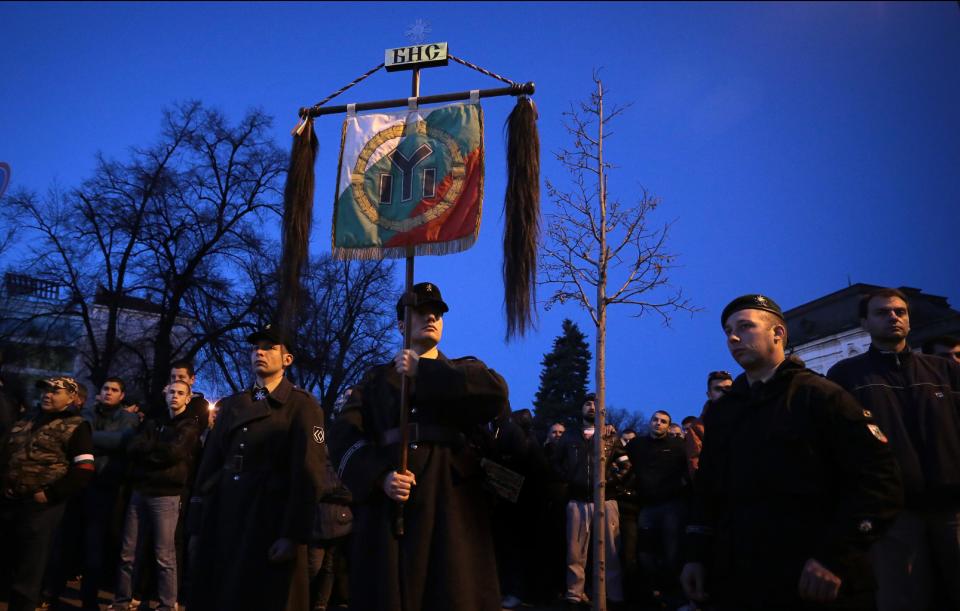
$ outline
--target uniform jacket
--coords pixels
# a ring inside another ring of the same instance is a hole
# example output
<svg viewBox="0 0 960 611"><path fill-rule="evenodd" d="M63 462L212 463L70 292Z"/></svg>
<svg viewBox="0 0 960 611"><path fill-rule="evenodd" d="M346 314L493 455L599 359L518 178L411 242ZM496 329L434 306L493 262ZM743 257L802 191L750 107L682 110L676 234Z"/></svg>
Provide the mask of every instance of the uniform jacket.
<svg viewBox="0 0 960 611"><path fill-rule="evenodd" d="M354 390L332 429L331 446L341 479L354 494L355 506L350 610L445 611L495 611L501 608L490 522L491 495L484 490L478 452L468 441L476 429L501 414L507 400L507 387L502 377L475 358L449 359L441 353L437 359L420 359L412 387L410 420L414 434L410 439L408 469L415 474L417 483L404 507L405 535L398 540L392 532L397 505L381 489L386 472L398 469L399 449L390 432L399 426L401 378L390 363L373 368Z"/></svg>
<svg viewBox="0 0 960 611"><path fill-rule="evenodd" d="M750 387L745 375L738 376L731 390L706 416L704 441L696 481L695 517L688 529L691 558L706 561L710 592L715 600L744 609L804 609L797 595L797 586L804 563L812 557L843 579L837 603L829 608L857 609L872 601L874 585L867 555L868 548L894 519L902 503L902 486L894 457L880 431L852 396L840 387L791 360L785 361L770 380Z"/></svg>
<svg viewBox="0 0 960 611"><path fill-rule="evenodd" d="M220 403L220 414L207 442L193 492L200 499L191 499L191 512L200 504L200 556L193 607L206 610L267 611L280 609L305 611L308 604L306 576L306 543L310 537L316 502L324 494L326 451L322 409L312 395L296 387L284 378L267 398L257 401L249 390L231 396ZM266 559L269 548L279 538L288 538L297 544L296 558L291 562L271 563Z"/></svg>
<svg viewBox="0 0 960 611"><path fill-rule="evenodd" d="M133 488L142 493L153 496L179 496L183 494L193 467L193 463L199 446L200 425L194 416L186 410L172 419L168 416L148 419L128 445L127 450L131 465L131 481Z"/></svg>
<svg viewBox="0 0 960 611"><path fill-rule="evenodd" d="M828 377L852 393L865 408L871 411L877 423L888 439L902 470L908 506L937 506L954 510L960 509L960 367L946 359L904 351L900 353L882 352L871 346L868 352L837 363L828 373Z"/></svg>

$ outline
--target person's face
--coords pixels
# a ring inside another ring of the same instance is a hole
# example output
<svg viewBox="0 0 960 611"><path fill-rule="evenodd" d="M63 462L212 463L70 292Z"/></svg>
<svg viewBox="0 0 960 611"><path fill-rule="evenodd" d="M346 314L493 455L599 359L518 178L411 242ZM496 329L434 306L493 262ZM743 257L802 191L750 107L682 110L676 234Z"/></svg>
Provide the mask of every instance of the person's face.
<svg viewBox="0 0 960 611"><path fill-rule="evenodd" d="M293 361L293 357L284 348L281 344L275 344L268 340L261 340L251 348L251 362L255 375L261 378L268 378L282 372L284 368L290 365Z"/></svg>
<svg viewBox="0 0 960 611"><path fill-rule="evenodd" d="M870 335L872 339L896 343L905 339L909 333L910 329L909 313L906 303L899 297L882 297L875 297L869 301L867 309L867 317L861 320L861 324Z"/></svg>
<svg viewBox="0 0 960 611"><path fill-rule="evenodd" d="M583 403L582 408L582 415L584 419L590 422L593 422L595 415L595 400L588 400Z"/></svg>
<svg viewBox="0 0 960 611"><path fill-rule="evenodd" d="M766 312L754 309L743 309L730 315L723 326L727 339L727 346L734 359L746 370L777 364L783 357L783 342L785 335L782 323L776 322Z"/></svg>
<svg viewBox="0 0 960 611"><path fill-rule="evenodd" d="M77 393L70 392L65 389L59 388L56 389L48 387L43 391L41 402L41 411L53 413L62 411L76 402L77 398Z"/></svg>
<svg viewBox="0 0 960 611"><path fill-rule="evenodd" d="M165 390L165 396L168 408L173 416L180 413L185 409L190 398L190 394L186 385L182 383L170 383Z"/></svg>
<svg viewBox="0 0 960 611"><path fill-rule="evenodd" d="M636 437L636 434L632 432L622 434L620 438L623 445L625 446L632 440Z"/></svg>
<svg viewBox="0 0 960 611"><path fill-rule="evenodd" d="M411 310L411 327L410 332L411 344L419 347L424 351L429 350L437 346L441 340L443 329L443 314L437 304L427 304ZM403 333L403 322L399 321L399 330Z"/></svg>
<svg viewBox="0 0 960 611"><path fill-rule="evenodd" d="M566 429L561 425L555 424L551 426L548 435L548 441L558 441L563 435Z"/></svg>
<svg viewBox="0 0 960 611"><path fill-rule="evenodd" d="M113 407L119 405L125 395L120 386L117 382L108 381L103 384L100 393L100 402L109 407Z"/></svg>
<svg viewBox="0 0 960 611"><path fill-rule="evenodd" d="M651 434L655 437L661 437L665 435L670 425L670 419L666 414L660 413L655 413L651 418L649 422L649 427Z"/></svg>
<svg viewBox="0 0 960 611"><path fill-rule="evenodd" d="M668 428L667 434L672 437L683 438L684 435L683 430L680 425L675 424L671 424Z"/></svg>
<svg viewBox="0 0 960 611"><path fill-rule="evenodd" d="M190 376L187 368L171 368L170 374L168 382L170 383L177 382L184 382L188 384L192 387L195 382L195 376Z"/></svg>
<svg viewBox="0 0 960 611"><path fill-rule="evenodd" d="M933 354L940 357L952 360L960 365L960 344L950 346L941 344L933 345Z"/></svg>
<svg viewBox="0 0 960 611"><path fill-rule="evenodd" d="M714 379L710 381L709 388L707 392L708 399L712 402L717 401L729 391L733 384L733 381L729 379Z"/></svg>

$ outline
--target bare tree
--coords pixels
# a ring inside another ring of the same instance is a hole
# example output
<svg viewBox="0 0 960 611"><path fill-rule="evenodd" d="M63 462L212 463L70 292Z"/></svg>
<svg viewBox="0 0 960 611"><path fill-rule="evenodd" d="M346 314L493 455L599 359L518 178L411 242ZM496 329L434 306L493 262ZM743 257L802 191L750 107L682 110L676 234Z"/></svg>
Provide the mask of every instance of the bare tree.
<svg viewBox="0 0 960 611"><path fill-rule="evenodd" d="M305 296L300 315L298 346L300 351L295 364L295 377L301 386L318 394L322 406L327 414L331 412L338 396L361 378L370 367L389 360L397 339L395 304L400 291L393 281L394 261L340 261L325 255L310 263L304 278Z"/></svg>
<svg viewBox="0 0 960 611"><path fill-rule="evenodd" d="M627 408L619 408L611 405L606 407L605 412L605 416L606 422L614 426L621 435L626 429L632 429L639 434L645 433L647 429L647 424L644 412L631 410Z"/></svg>
<svg viewBox="0 0 960 611"><path fill-rule="evenodd" d="M556 205L556 212L548 216L548 226L540 260L539 284L552 286L554 291L546 301L546 308L571 301L588 311L596 327L595 367L596 387L596 431L604 431L606 381L605 372L607 309L613 305L632 306L634 318L653 313L668 325L672 314L680 310L693 311L693 307L680 289L670 287L668 273L677 258L665 248L671 224L654 225L649 217L661 202L642 188L635 204L625 205L608 194L608 170L614 167L604 156L604 139L611 136L607 126L625 111L625 106L605 107L603 83L596 71L592 77L597 88L588 101L580 102L564 113L564 127L573 138L573 147L556 152L556 158L570 174L572 187L564 191L547 180L547 193ZM602 449L602 434L594 435L596 464L594 530L594 609L606 609L606 591L604 557L604 478L606 458Z"/></svg>
<svg viewBox="0 0 960 611"><path fill-rule="evenodd" d="M231 298L224 294L218 299L194 299L192 295L188 296L188 307L200 328L206 330L209 341L198 353L198 369L218 394L226 395L240 391L250 380L250 352L246 337L254 330L274 321L277 284L275 263L279 260L278 243L263 241L258 257L239 262L240 268L233 290L243 288L243 294ZM241 324L223 325L225 320L245 321L246 325Z"/></svg>
<svg viewBox="0 0 960 611"><path fill-rule="evenodd" d="M32 263L24 270L64 286L69 298L32 312L32 316L71 316L81 322L82 354L92 382L98 386L120 367L140 366L136 375L147 394L155 394L165 382L169 363L178 358L191 358L222 335L244 324L251 309L251 292L237 285L245 265L261 255L264 238L260 227L280 212L280 181L285 170L285 154L270 140L270 118L258 111L250 111L237 125L230 125L220 112L204 108L199 102L187 102L164 112L162 135L155 146L133 149L127 161L113 161L100 157L92 177L75 190L52 190L45 199L24 191L10 198L17 215L17 226L31 235ZM137 341L130 341L133 326Z"/></svg>
<svg viewBox="0 0 960 611"><path fill-rule="evenodd" d="M138 259L138 275L144 283L143 290L149 300L161 305L150 361L156 363L150 385L151 392L158 392L166 382L169 363L177 358L194 358L210 341L234 328L246 327L251 310L249 298L237 303L231 280L245 263L252 260L269 270L273 262L263 258L262 246L267 240L262 229L264 220L279 217L281 196L280 186L286 167L286 154L270 139L271 118L258 111L249 112L237 125L230 125L221 113L196 106L197 124L184 148L184 159L169 187L149 210L145 222L145 254ZM220 314L215 325L183 325L185 321L195 321L200 314L188 306L211 306ZM190 332L176 332L177 327L186 327Z"/></svg>
<svg viewBox="0 0 960 611"><path fill-rule="evenodd" d="M304 271L304 294L299 308L294 353L295 358L290 374L299 386L317 395L326 414L330 414L338 397L352 385L358 382L367 369L390 359L396 336L395 302L400 290L393 282L394 266L393 261L339 261L324 255L310 260ZM228 329L208 343L201 353L204 373L212 378L222 390L236 392L250 382L249 347L245 339L252 327ZM278 251L276 242L264 245L266 258L273 266L268 270L255 266L247 268L245 284L256 288L252 296L247 321L257 327L277 321ZM201 319L201 326L217 325L217 309Z"/></svg>

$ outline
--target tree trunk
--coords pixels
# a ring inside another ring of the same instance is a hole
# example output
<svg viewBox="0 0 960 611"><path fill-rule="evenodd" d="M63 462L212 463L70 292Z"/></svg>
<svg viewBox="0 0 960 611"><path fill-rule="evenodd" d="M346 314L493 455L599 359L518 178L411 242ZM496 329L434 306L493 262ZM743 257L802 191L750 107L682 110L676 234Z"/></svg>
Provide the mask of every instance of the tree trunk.
<svg viewBox="0 0 960 611"><path fill-rule="evenodd" d="M605 525L606 521L605 496L606 454L604 450L605 406L606 281L607 277L606 214L606 200L605 177L603 161L603 95L602 82L598 82L598 170L600 217L599 233L600 245L598 257L597 312L596 361L595 373L596 381L594 451L594 496L593 550L594 560L593 585L593 610L598 611L606 611L605 545Z"/></svg>

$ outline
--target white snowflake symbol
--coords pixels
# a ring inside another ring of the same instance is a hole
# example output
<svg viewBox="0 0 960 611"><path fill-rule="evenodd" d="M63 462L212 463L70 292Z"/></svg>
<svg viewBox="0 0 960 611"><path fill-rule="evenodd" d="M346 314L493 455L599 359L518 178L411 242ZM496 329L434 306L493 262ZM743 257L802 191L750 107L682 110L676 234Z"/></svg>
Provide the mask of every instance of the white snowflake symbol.
<svg viewBox="0 0 960 611"><path fill-rule="evenodd" d="M432 31L429 22L419 18L405 30L405 35L412 43L422 43L431 32Z"/></svg>

